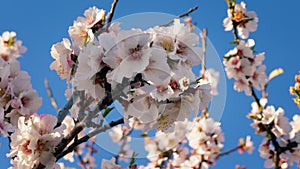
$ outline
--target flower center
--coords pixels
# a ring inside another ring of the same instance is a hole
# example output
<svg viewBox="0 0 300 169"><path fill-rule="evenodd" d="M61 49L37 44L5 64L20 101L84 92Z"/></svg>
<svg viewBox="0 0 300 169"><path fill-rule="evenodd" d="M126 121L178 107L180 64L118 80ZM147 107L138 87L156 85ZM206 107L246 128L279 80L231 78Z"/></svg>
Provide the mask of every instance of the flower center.
<svg viewBox="0 0 300 169"><path fill-rule="evenodd" d="M30 102L30 98L26 97L22 97L21 100L23 106L25 106Z"/></svg>
<svg viewBox="0 0 300 169"><path fill-rule="evenodd" d="M11 37L11 38L3 42L5 46L8 46L9 47L13 45L15 41L16 37Z"/></svg>
<svg viewBox="0 0 300 169"><path fill-rule="evenodd" d="M233 20L237 21L235 22L240 22L245 19L245 15L244 15L243 11L238 10L234 12L234 15Z"/></svg>
<svg viewBox="0 0 300 169"><path fill-rule="evenodd" d="M157 91L158 93L162 93L168 90L168 88L164 86L160 85L162 86L157 86Z"/></svg>
<svg viewBox="0 0 300 169"><path fill-rule="evenodd" d="M62 65L60 64L57 71L59 75L63 75L65 72L65 71Z"/></svg>
<svg viewBox="0 0 300 169"><path fill-rule="evenodd" d="M295 76L295 81L298 83L300 83L300 75L296 75L298 76Z"/></svg>
<svg viewBox="0 0 300 169"><path fill-rule="evenodd" d="M130 56L132 60L137 60L141 58L142 54L142 47L138 44L136 48L130 48L129 51L129 56Z"/></svg>
<svg viewBox="0 0 300 169"><path fill-rule="evenodd" d="M236 55L239 56L243 56L243 51L239 49L240 50L238 50Z"/></svg>
<svg viewBox="0 0 300 169"><path fill-rule="evenodd" d="M79 36L82 37L86 37L87 35L87 34L86 30L82 29L84 30L81 30Z"/></svg>
<svg viewBox="0 0 300 169"><path fill-rule="evenodd" d="M24 152L26 154L31 154L32 152L32 150L28 148L29 143L30 145L30 140L26 140L22 145L21 149L23 153Z"/></svg>
<svg viewBox="0 0 300 169"><path fill-rule="evenodd" d="M184 55L186 51L187 46L181 43L179 43L177 49L176 53L182 55Z"/></svg>
<svg viewBox="0 0 300 169"><path fill-rule="evenodd" d="M155 100L150 96L146 96L144 102L147 106L148 110L149 109L151 105L155 104Z"/></svg>
<svg viewBox="0 0 300 169"><path fill-rule="evenodd" d="M46 144L47 143L41 140L38 140L37 146L37 150L42 151L48 150L47 149Z"/></svg>
<svg viewBox="0 0 300 169"><path fill-rule="evenodd" d="M1 55L1 57L4 61L8 61L8 55L3 55L5 54Z"/></svg>
<svg viewBox="0 0 300 169"><path fill-rule="evenodd" d="M91 24L95 21L94 20L91 14L87 14L87 21L88 25L93 25Z"/></svg>
<svg viewBox="0 0 300 169"><path fill-rule="evenodd" d="M172 38L166 37L162 37L164 38L161 38L160 46L162 46L167 53L172 52L174 49L174 44Z"/></svg>
<svg viewBox="0 0 300 169"><path fill-rule="evenodd" d="M169 83L170 87L175 91L177 91L179 89L179 85L176 80L172 79L171 79Z"/></svg>
<svg viewBox="0 0 300 169"><path fill-rule="evenodd" d="M164 129L164 130L168 129L171 123L168 117L170 116L167 115L161 115L158 120L159 127L160 129Z"/></svg>

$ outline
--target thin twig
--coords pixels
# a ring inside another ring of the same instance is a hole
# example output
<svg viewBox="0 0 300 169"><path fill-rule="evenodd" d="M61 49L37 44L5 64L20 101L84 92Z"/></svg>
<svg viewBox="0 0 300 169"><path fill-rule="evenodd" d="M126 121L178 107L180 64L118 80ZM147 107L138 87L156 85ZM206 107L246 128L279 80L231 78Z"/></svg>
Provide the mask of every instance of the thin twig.
<svg viewBox="0 0 300 169"><path fill-rule="evenodd" d="M262 109L262 105L260 103L259 99L256 94L254 90L253 86L249 85L251 86L249 86L251 90L252 96L254 100L257 104L259 108L261 114L262 112L261 113Z"/></svg>
<svg viewBox="0 0 300 169"><path fill-rule="evenodd" d="M91 122L92 118L95 118L98 114L99 116L99 112L105 109L114 102L113 101L111 94L107 93L107 95L99 102L98 103L95 108L95 109L89 112L87 116L83 119L84 122L88 124L92 124Z"/></svg>
<svg viewBox="0 0 300 169"><path fill-rule="evenodd" d="M45 79L44 82L45 87L47 91L47 93L50 99L51 103L51 104L58 113L59 111L59 109L56 101L54 97L53 98L53 93L49 85L49 83L48 79Z"/></svg>
<svg viewBox="0 0 300 169"><path fill-rule="evenodd" d="M222 156L227 155L236 151L244 146L245 145L240 144L242 145L239 145L236 147L228 150L221 153L216 157L217 159Z"/></svg>
<svg viewBox="0 0 300 169"><path fill-rule="evenodd" d="M188 14L190 14L198 9L198 8L197 4L195 7L189 9L187 12L180 15L175 18L175 19L179 19L185 17L190 15ZM159 26L168 26L174 22L174 19L165 24Z"/></svg>
<svg viewBox="0 0 300 169"><path fill-rule="evenodd" d="M281 147L277 141L277 137L275 135L271 130L270 126L266 125L264 125L265 129L270 137L270 138L275 149L275 165L274 169L279 169L280 155L282 152Z"/></svg>
<svg viewBox="0 0 300 169"><path fill-rule="evenodd" d="M92 145L88 145L91 147L89 147L91 152L90 151L91 155L92 155L97 152L96 148L95 150L93 146L95 145L95 137L91 137L90 141L91 143L90 144Z"/></svg>
<svg viewBox="0 0 300 169"><path fill-rule="evenodd" d="M77 99L77 91L74 91L72 96L71 96L69 100L63 108L64 109L62 109L59 111L57 119L58 119L57 123L55 127L56 128L60 126L62 122L69 112L69 111L75 102L76 100L74 99Z"/></svg>
<svg viewBox="0 0 300 169"><path fill-rule="evenodd" d="M118 2L118 0L114 0L114 2L112 3L110 11L108 15L107 24L105 30L107 33L109 28L114 14L116 6Z"/></svg>
<svg viewBox="0 0 300 169"><path fill-rule="evenodd" d="M120 147L120 149L118 153L115 157L116 160L115 161L116 164L118 164L118 159L119 161L120 154L124 153L124 150L123 150L128 140L128 137L132 132L135 124L133 124L133 127L127 132L129 133L124 134L121 139L123 141Z"/></svg>
<svg viewBox="0 0 300 169"><path fill-rule="evenodd" d="M82 167L83 169L87 169L86 164L84 161L82 155L81 157L81 153L80 155L79 153L76 149L74 150L76 154L77 155L79 160L82 165Z"/></svg>
<svg viewBox="0 0 300 169"><path fill-rule="evenodd" d="M206 48L207 44L207 30L208 29L204 28L202 33L200 34L201 36L200 35L202 42L202 63L201 76L203 77L205 73L206 69L205 64Z"/></svg>

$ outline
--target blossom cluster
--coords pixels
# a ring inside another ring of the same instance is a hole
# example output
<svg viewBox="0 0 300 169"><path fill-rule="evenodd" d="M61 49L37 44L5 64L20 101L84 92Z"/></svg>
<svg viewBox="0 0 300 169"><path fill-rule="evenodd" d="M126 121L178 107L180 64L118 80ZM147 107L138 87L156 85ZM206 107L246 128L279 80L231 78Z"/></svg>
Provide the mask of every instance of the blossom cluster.
<svg viewBox="0 0 300 169"><path fill-rule="evenodd" d="M119 161L123 161L128 162L128 157L131 157L133 153L134 152L130 149L130 145L128 144L131 140L131 136L129 136L132 131L132 129L128 129L127 127L119 125L113 128L112 129L109 133L110 137L111 137L112 141L118 144L119 144L120 148L119 152L117 156Z"/></svg>
<svg viewBox="0 0 300 169"><path fill-rule="evenodd" d="M30 81L30 77L27 72L20 70L20 65L17 59L19 57L26 51L26 47L22 46L22 42L16 38L16 32L4 32L0 38L0 98L0 134L6 137L12 132L16 130L18 125L18 121L20 117L25 117L27 120L32 114L36 113L42 102L36 91L32 87Z"/></svg>
<svg viewBox="0 0 300 169"><path fill-rule="evenodd" d="M236 4L236 1L228 1L228 17L224 19L224 26L226 31L232 30L235 38L234 44L237 46L224 55L224 62L225 68L228 78L232 78L235 79L234 89L238 91L245 91L245 95L252 95L255 101L252 104L252 110L247 117L254 121L251 125L256 131L256 133L262 135L264 139L259 147L259 152L261 157L266 159L264 166L267 168L278 167L285 169L292 165L295 161L299 166L300 159L299 148L300 143L299 136L299 115L295 115L292 122L289 122L288 118L284 116L284 111L281 107L276 110L274 106L267 105L267 101L266 86L269 80L281 73L283 71L279 69L272 72L268 78L266 74L266 66L262 64L262 63L265 58L264 53L255 54L254 48L255 44L254 40L250 39L246 42L240 38L244 39L248 38L250 32L254 32L257 27L257 23L258 19L253 11L248 12L245 7L246 7L245 3ZM295 86L290 88L290 93L297 96L294 100L297 104L298 95L297 95L299 77L296 75L296 82ZM260 100L257 96L254 89L260 90L263 89L262 97Z"/></svg>
<svg viewBox="0 0 300 169"><path fill-rule="evenodd" d="M92 7L84 12L84 17L79 17L74 21L73 26L70 26L68 31L72 41L72 45L69 39L65 38L60 42L52 46L51 51L51 55L55 60L50 66L50 70L56 70L59 76L63 79L70 80L70 75L71 77L73 66L74 68L76 61L77 63L77 58L80 52L86 43L94 38L94 31L102 27L105 20L105 11L99 9L95 7Z"/></svg>
<svg viewBox="0 0 300 169"><path fill-rule="evenodd" d="M247 96L252 94L251 88L254 87L258 90L261 90L262 86L268 81L265 71L266 71L266 66L262 64L262 63L265 58L264 53L260 53L256 54L254 50L255 43L253 39L248 39L248 41L240 40L239 37L245 39L249 37L249 32L256 32L258 19L254 11L247 11L244 1L237 5L235 1L228 1L229 8L227 12L229 16L223 20L223 25L226 31L233 30L235 37L235 41L232 43L236 44L236 47L225 54L223 63L225 66L225 70L227 74L228 78L232 78L235 79L234 89L240 92L244 90Z"/></svg>
<svg viewBox="0 0 300 169"><path fill-rule="evenodd" d="M228 17L223 20L223 26L225 27L225 31L229 31L233 29L238 32L237 35L244 39L248 38L249 34L249 32L254 32L255 30L256 32L258 19L255 12L253 11L249 11L246 9L246 5L243 1L239 4L236 4L236 2L232 2L228 1L229 3L229 8L227 11Z"/></svg>
<svg viewBox="0 0 300 169"><path fill-rule="evenodd" d="M206 169L210 166L214 165L216 160L221 152L223 146L224 136L221 129L219 122L215 122L212 118L207 118L203 116L197 118L193 121L188 120L175 122L175 127L173 132L157 132L154 139L147 137L145 139L145 149L149 152L147 157L151 162L146 166L141 168L149 169L158 168L162 166L170 166L176 168L197 168Z"/></svg>
<svg viewBox="0 0 300 169"><path fill-rule="evenodd" d="M256 90L261 90L263 86L267 83L268 79L266 75L266 66L262 64L262 63L265 58L264 53L260 53L255 55L253 54L254 40L250 39L247 42L240 40L235 48L231 50L224 56L224 60L223 62L225 66L225 70L228 78L233 78L235 81L234 85L234 89L240 92L243 91L248 95L252 95L251 87L258 89Z"/></svg>
<svg viewBox="0 0 300 169"><path fill-rule="evenodd" d="M54 149L56 145L60 142L64 135L63 136L64 125L57 128L54 128L58 119L54 116L45 114L46 115L33 115L27 120L25 120L25 117L20 117L18 123L18 128L11 136L11 144L10 142L11 152L7 156L12 158L11 162L14 166L10 168L33 168L38 167L39 163L43 164L47 168L52 169L55 165L56 159L53 155Z"/></svg>
<svg viewBox="0 0 300 169"><path fill-rule="evenodd" d="M183 120L189 117L190 107L196 115L198 111L206 108L211 99L211 85L207 79L203 79L203 75L198 77L192 72L192 67L201 64L201 48L198 46L199 42L199 36L193 32L178 19L174 19L174 24L170 26L156 26L147 30L136 29L126 30L122 30L119 23L112 23L106 32L101 24L105 15L104 11L93 7L84 12L85 17L79 17L69 29L69 33L72 43L66 38L63 41L53 45L51 49L51 54L55 61L51 64L50 68L55 69L62 79L66 79L73 86L69 91L75 90L84 91L87 98L91 97L96 101L104 99L109 92L113 100L117 100L123 105L125 122L129 128L134 121L140 124L139 128L145 131L152 129L168 130L176 120ZM74 104L78 110L80 104ZM97 29L92 29L98 24ZM73 115L76 120L78 115ZM78 32L84 32L84 36Z"/></svg>
<svg viewBox="0 0 300 169"><path fill-rule="evenodd" d="M227 52L224 57L223 63L225 66L225 70L227 75L229 79L233 78L235 81L234 85L234 89L240 92L243 91L248 95L252 95L253 87L259 90L267 83L268 79L266 75L266 66L262 63L265 58L264 52L256 54L254 50L255 42L253 39L248 39L248 41L240 40L239 37L245 39L249 37L249 31L252 32L256 31L258 19L254 11L247 11L245 2L238 4L234 2L229 1L228 3L229 7L228 12L228 17L224 19L223 24L226 31L234 29L233 30L235 37L235 41L232 43L237 45L235 48ZM235 32L238 31L238 34Z"/></svg>
<svg viewBox="0 0 300 169"><path fill-rule="evenodd" d="M288 168L286 166L290 166L295 162L299 164L300 155L299 151L300 145L300 116L294 114L293 121L289 122L288 118L284 116L284 111L281 107L276 110L274 106L267 106L267 100L263 98L260 100L260 104L262 107L261 109L256 102L252 102L252 110L247 117L253 119L253 123L251 125L256 131L256 133L260 134L265 137L259 147L260 156L266 159L265 163L265 167L268 168L274 167L275 161L276 151L281 150L280 159L281 159L280 164L282 168ZM274 141L278 141L278 145L274 145Z"/></svg>
<svg viewBox="0 0 300 169"><path fill-rule="evenodd" d="M11 157L12 168L33 168L41 164L50 169L56 168L58 169L61 164L55 164L56 159L54 158L53 154L55 146L61 141L62 137L66 135L64 129L65 125L55 128L57 117L50 115L37 115L38 108L42 105L42 100L38 95L36 90L32 89L32 86L30 82L30 77L27 72L20 70L20 64L17 58L19 58L26 50L21 41L16 39L16 32L4 32L0 38L0 109L0 135L6 137L10 137L10 151L7 155L7 157Z"/></svg>
<svg viewBox="0 0 300 169"><path fill-rule="evenodd" d="M295 81L296 81L295 85L290 87L290 93L291 95L295 95L296 97L297 98L293 98L293 100L298 106L300 109L300 75L296 75L295 77Z"/></svg>
<svg viewBox="0 0 300 169"><path fill-rule="evenodd" d="M77 164L83 168L87 167L94 167L96 166L95 161L93 154L94 154L98 151L93 146L95 142L95 138L94 137L89 139L91 140L87 142L79 145L71 152L67 154L63 157L63 159L72 163L76 162L75 161L75 157L79 155L81 159ZM63 129L63 134L64 136L68 136L72 131L72 130L75 126L75 124L74 119L70 116L66 116L62 123L65 127L64 131ZM82 131L76 135L80 138L84 136L86 132ZM69 142L68 146L72 145L74 143L75 139L74 139ZM64 166L60 166L61 168L59 169L65 169ZM59 165L62 163L56 163Z"/></svg>
<svg viewBox="0 0 300 169"><path fill-rule="evenodd" d="M114 142L118 143L121 148L117 156L108 160L102 159L101 169L122 168L118 163L118 159L126 161L126 157L132 157L129 168L138 168L134 162L135 154L129 147L131 131L135 129L143 130L145 139L145 149L148 153L147 158L150 162L145 166L140 166L139 169L180 168L206 169L215 164L217 159L232 151L222 152L224 137L221 128L221 124L208 116L207 108L213 95L217 95L218 73L212 69L206 69L205 64L199 75L193 72L194 67L204 63L203 59L205 52L199 47L199 35L193 33L193 26L189 17L187 26L178 19L174 19L171 25L157 26L143 30L136 28L123 31L121 23L105 23L109 18L104 10L92 7L84 11L84 16L78 17L68 31L70 39L66 38L52 46L51 55L55 60L50 66L61 78L66 80L68 87L66 95L72 105L59 112L59 119L51 115L36 115L42 101L30 83L30 77L25 71L21 71L18 59L26 50L21 41L17 40L15 32L4 32L0 38L0 134L6 137L10 137L10 151L6 156L11 158L12 168L37 168L58 169L68 168L62 163L56 163L61 157L74 163L74 153L79 157L79 164L82 168L91 167L96 167L93 155L96 151L93 147L95 140L94 133L112 128L109 134ZM235 0L228 0L228 16L222 21L226 31L233 31L235 47L225 54L223 62L227 76L235 80L234 89L238 91L244 91L246 95L252 95L255 99L248 117L253 120L252 126L258 134L262 135L264 139L259 147L260 156L265 159L265 167L269 168L279 166L283 169L287 168L295 163L300 164L300 116L296 114L291 122L284 115L284 110L267 104L267 95L259 100L254 90L264 90L269 80L266 74L266 67L263 63L266 55L254 51L255 42L251 39L246 40L249 36L249 32L256 32L258 19L255 12L247 11L245 3L236 4ZM118 101L123 107L124 126L116 126L114 122L104 125L104 119L111 110L110 106L113 101ZM241 139L237 148L233 149L242 152L252 152L254 148L253 143L248 135L247 140ZM299 74L295 86L290 89L291 94L298 96L293 100L299 105ZM85 146L78 143L87 138L92 142ZM153 138L145 133L153 129L157 132ZM70 112L72 117L65 115L62 120L60 116L62 111ZM84 135L84 128L90 128L91 133ZM197 117L199 110L204 112L201 116ZM236 168L246 168L237 164ZM88 149L86 154L84 149Z"/></svg>
<svg viewBox="0 0 300 169"><path fill-rule="evenodd" d="M73 25L69 27L69 35L71 40L65 38L60 42L53 45L51 49L51 54L55 61L50 65L50 69L55 70L62 79L66 79L68 86L66 96L70 99L74 91L82 91L86 101L77 99L70 110L72 117L77 121L86 120L83 109L88 112L100 103L106 102L108 96L121 103L124 108L124 116L125 126L115 126L110 133L114 142L120 143L121 149L118 158L129 157L132 153L127 142L131 141L128 135L133 128L148 131L154 129L166 134L178 129L175 124L182 122L182 129L184 129L185 119L190 117L190 110L195 117L200 110L206 109L213 95L217 94L218 73L211 68L197 75L191 69L202 63L203 54L199 45L199 35L193 33L189 26L181 23L179 19L174 19L173 24L169 26L157 26L144 30L134 28L130 30L121 30L121 23L110 23L106 30L103 23L107 18L104 10L93 7L84 12L84 17L78 17ZM102 160L102 168L112 167L119 168L115 163L117 159ZM206 155L204 160L214 160L210 155ZM216 146L215 151L220 151L222 146ZM81 104L88 101L89 105ZM86 124L90 127L98 126ZM202 156L200 151L197 156ZM96 117L101 119L101 115ZM181 133L184 138L184 132Z"/></svg>

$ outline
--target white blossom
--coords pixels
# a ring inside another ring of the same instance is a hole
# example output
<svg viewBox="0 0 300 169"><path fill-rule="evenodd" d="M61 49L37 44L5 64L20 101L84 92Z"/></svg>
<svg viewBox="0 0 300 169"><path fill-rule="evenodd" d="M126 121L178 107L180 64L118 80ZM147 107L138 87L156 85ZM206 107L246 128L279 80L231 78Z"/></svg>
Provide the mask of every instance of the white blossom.
<svg viewBox="0 0 300 169"><path fill-rule="evenodd" d="M83 51L79 54L78 59L78 67L76 72L75 75L73 83L77 88L79 90L85 90L92 96L99 99L103 98L105 94L104 85L104 84L103 80L98 77L97 74L104 66L104 64L102 60L103 58L103 51L101 47L96 42L92 42L87 44L87 46L83 48Z"/></svg>
<svg viewBox="0 0 300 169"><path fill-rule="evenodd" d="M75 56L77 54L73 54L73 50L71 44L71 42L66 38L62 38L64 39L60 42L53 45L52 44L51 51L52 52L50 52L53 59L56 59L50 65L50 69L52 70L56 70L57 74L63 79L69 78L71 73L72 68L74 63L74 59L73 57L72 59L72 54L74 58Z"/></svg>
<svg viewBox="0 0 300 169"><path fill-rule="evenodd" d="M233 22L234 22L238 23L237 28L238 34L241 38L245 39L248 38L249 34L249 32L254 32L255 30L256 32L258 19L255 12L253 11L247 11L246 6L246 5L243 1L239 4L235 4L233 14L229 8L227 12L228 13L228 17L223 20L223 26L225 27L225 31L229 31L233 29Z"/></svg>
<svg viewBox="0 0 300 169"><path fill-rule="evenodd" d="M52 154L56 145L61 141L63 135L61 133L63 132L64 126L59 127L54 129L57 121L56 117L49 115L44 115L38 116L33 114L27 121L24 117L20 117L18 121L18 128L15 133L12 133L10 147L11 145L11 152L6 156L11 157L17 156L12 162L14 166L18 168L26 167L28 168L32 168L40 163L47 167L55 166L55 158Z"/></svg>
<svg viewBox="0 0 300 169"><path fill-rule="evenodd" d="M7 32L3 32L2 36L0 36L0 57L5 61L10 62L21 56L21 55L27 51L26 47L22 46L22 41L16 39L16 35L17 36L15 32L11 32L5 31Z"/></svg>

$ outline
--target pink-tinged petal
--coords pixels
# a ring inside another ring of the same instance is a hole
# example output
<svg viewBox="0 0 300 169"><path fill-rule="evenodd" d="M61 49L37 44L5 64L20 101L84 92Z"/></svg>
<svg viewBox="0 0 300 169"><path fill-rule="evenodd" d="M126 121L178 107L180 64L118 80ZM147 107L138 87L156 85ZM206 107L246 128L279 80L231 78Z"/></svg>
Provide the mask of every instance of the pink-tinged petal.
<svg viewBox="0 0 300 169"><path fill-rule="evenodd" d="M233 29L233 25L231 19L232 18L225 18L223 21L223 26L225 27L225 31L229 31Z"/></svg>
<svg viewBox="0 0 300 169"><path fill-rule="evenodd" d="M44 130L48 131L52 131L54 128L57 122L57 118L54 116L46 114L45 114L41 116L41 128Z"/></svg>

